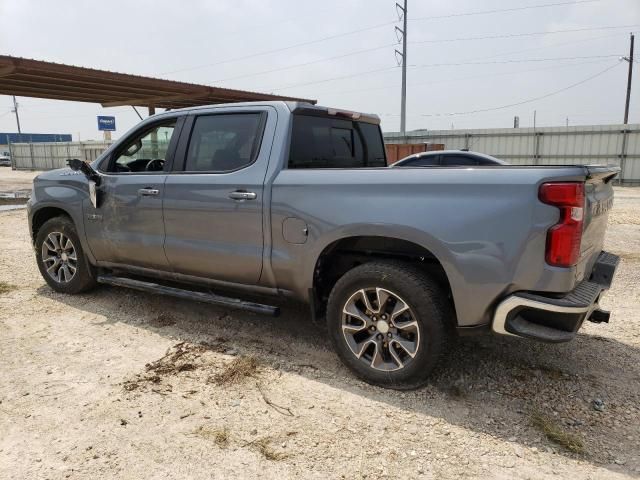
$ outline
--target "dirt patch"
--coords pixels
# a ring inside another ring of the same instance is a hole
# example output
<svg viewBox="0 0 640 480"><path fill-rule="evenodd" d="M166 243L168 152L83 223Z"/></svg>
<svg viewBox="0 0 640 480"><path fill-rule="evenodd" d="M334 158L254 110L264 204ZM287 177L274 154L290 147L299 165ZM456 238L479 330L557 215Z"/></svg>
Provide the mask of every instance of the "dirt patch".
<svg viewBox="0 0 640 480"><path fill-rule="evenodd" d="M2 281L0 281L0 294L5 294L13 291L18 289L19 288L15 285Z"/></svg>
<svg viewBox="0 0 640 480"><path fill-rule="evenodd" d="M153 376L163 376L174 375L182 372L195 370L197 367L196 363L200 354L207 350L206 346L190 344L186 342L181 342L171 347L164 356L157 360L146 365L145 368L147 372Z"/></svg>
<svg viewBox="0 0 640 480"><path fill-rule="evenodd" d="M149 325L154 327L161 328L172 326L176 324L176 320L173 316L166 313L162 313L152 318L149 322Z"/></svg>
<svg viewBox="0 0 640 480"><path fill-rule="evenodd" d="M21 190L30 192L33 182L33 178L43 172L37 171L26 171L14 170L7 168L0 168L0 193L9 192L13 192Z"/></svg>
<svg viewBox="0 0 640 480"><path fill-rule="evenodd" d="M230 433L228 427L219 428L215 428L208 426L201 426L193 433L202 438L212 440L217 446L221 448L225 448L229 446L230 440Z"/></svg>
<svg viewBox="0 0 640 480"><path fill-rule="evenodd" d="M87 294L71 296L51 292L41 277L34 260L24 211L0 213L0 229L4 235L0 258L0 282L20 287L0 296L0 432L0 478L100 479L165 477L169 478L324 479L408 479L506 478L621 480L640 476L640 272L637 256L640 251L640 232L633 218L611 223L605 247L624 256L613 285L601 304L613 313L609 325L586 324L574 342L561 346L491 336L460 339L427 386L412 392L387 391L364 384L345 369L330 348L325 331L311 323L306 310L284 304L281 318L271 318L117 288L101 287ZM622 189L623 197L615 201L612 217L620 211L640 216L640 197ZM254 372L253 368L235 368L247 356L258 360L257 375L232 374L228 371ZM573 436L583 441L583 453L575 453ZM533 424L531 412L538 412L544 421ZM208 382L219 374L226 380Z"/></svg>
<svg viewBox="0 0 640 480"><path fill-rule="evenodd" d="M261 438L249 443L248 445L262 455L266 459L272 461L280 461L285 459L289 457L290 455L273 447L274 438L270 437L263 437Z"/></svg>
<svg viewBox="0 0 640 480"><path fill-rule="evenodd" d="M212 376L211 376L209 381L218 385L228 385L241 383L249 379L258 377L260 370L260 365L255 357L251 356L241 356L236 358L235 358L219 372Z"/></svg>

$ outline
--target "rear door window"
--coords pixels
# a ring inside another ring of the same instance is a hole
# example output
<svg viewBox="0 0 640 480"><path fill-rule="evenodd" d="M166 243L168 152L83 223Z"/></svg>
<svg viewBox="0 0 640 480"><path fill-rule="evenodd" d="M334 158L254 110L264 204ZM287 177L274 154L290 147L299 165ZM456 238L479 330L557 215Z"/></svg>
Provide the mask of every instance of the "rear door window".
<svg viewBox="0 0 640 480"><path fill-rule="evenodd" d="M292 136L288 168L292 169L311 168L348 168L381 167L386 165L384 146L378 125L341 119L317 116L299 115L294 115L293 120Z"/></svg>
<svg viewBox="0 0 640 480"><path fill-rule="evenodd" d="M197 116L192 131L186 158L185 171L196 172L229 172L241 169L251 164L257 156L262 136L263 115L259 113L240 113L236 114L221 114Z"/></svg>

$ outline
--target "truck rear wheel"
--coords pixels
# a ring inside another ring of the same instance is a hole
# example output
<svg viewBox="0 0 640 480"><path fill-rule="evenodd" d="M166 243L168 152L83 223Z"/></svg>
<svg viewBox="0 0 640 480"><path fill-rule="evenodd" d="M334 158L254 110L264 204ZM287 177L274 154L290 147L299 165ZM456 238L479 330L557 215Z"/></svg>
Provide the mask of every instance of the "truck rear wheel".
<svg viewBox="0 0 640 480"><path fill-rule="evenodd" d="M49 219L38 230L35 243L37 263L42 276L50 287L59 292L73 294L83 292L93 288L96 284L94 267L90 264L84 253L73 222L68 217L60 216Z"/></svg>
<svg viewBox="0 0 640 480"><path fill-rule="evenodd" d="M376 261L358 266L341 277L331 292L327 308L327 320L330 338L341 360L358 376L368 383L384 387L404 390L418 388L427 382L430 373L446 349L448 335L446 326L453 314L445 295L436 283L425 273L408 263L388 261Z"/></svg>

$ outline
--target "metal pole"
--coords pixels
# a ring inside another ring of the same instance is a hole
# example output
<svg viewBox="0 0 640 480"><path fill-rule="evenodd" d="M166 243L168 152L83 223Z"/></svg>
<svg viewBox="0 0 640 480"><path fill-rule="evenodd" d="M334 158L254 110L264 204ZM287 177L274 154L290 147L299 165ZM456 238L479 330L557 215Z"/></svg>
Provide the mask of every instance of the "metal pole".
<svg viewBox="0 0 640 480"><path fill-rule="evenodd" d="M624 125L628 124L629 109L631 92L634 57L634 34L630 34L630 50L629 57L624 59L629 62L628 73L628 77L625 108L624 121Z"/></svg>
<svg viewBox="0 0 640 480"><path fill-rule="evenodd" d="M14 153L12 149L12 144L10 139L8 135L7 134L7 138L9 150L9 155L11 160L12 166L12 170L16 170L16 162L14 157Z"/></svg>
<svg viewBox="0 0 640 480"><path fill-rule="evenodd" d="M407 0L404 0L404 7L401 7L403 12L403 42L402 65L402 79L401 102L401 135L406 136L406 84L407 62Z"/></svg>
<svg viewBox="0 0 640 480"><path fill-rule="evenodd" d="M18 106L15 95L14 94L13 99L14 108L13 110L15 113L18 131L19 136L20 136L21 132L21 128L19 118L18 110ZM19 142L21 140L19 137Z"/></svg>
<svg viewBox="0 0 640 480"><path fill-rule="evenodd" d="M132 105L132 107L135 112L138 116L141 121L143 120L143 118L136 108L136 107Z"/></svg>
<svg viewBox="0 0 640 480"><path fill-rule="evenodd" d="M151 131L151 154L153 159L158 158L159 153L158 142L157 132L157 128ZM150 116L155 115L155 106L148 106L148 115Z"/></svg>

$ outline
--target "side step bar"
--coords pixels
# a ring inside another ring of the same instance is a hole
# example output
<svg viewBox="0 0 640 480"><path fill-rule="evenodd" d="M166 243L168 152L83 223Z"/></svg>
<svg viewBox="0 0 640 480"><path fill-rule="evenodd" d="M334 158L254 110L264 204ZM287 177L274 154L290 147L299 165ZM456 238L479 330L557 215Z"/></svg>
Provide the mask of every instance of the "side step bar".
<svg viewBox="0 0 640 480"><path fill-rule="evenodd" d="M114 286L125 287L141 291L175 297L185 299L198 301L210 304L272 316L278 316L281 311L278 307L257 303L244 301L239 299L218 295L211 293L200 292L183 289L161 285L155 283L128 278L109 275L100 275L96 278L98 283Z"/></svg>

